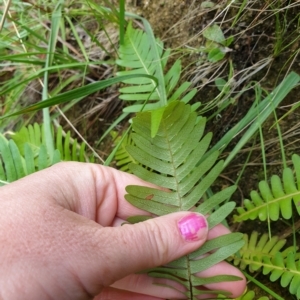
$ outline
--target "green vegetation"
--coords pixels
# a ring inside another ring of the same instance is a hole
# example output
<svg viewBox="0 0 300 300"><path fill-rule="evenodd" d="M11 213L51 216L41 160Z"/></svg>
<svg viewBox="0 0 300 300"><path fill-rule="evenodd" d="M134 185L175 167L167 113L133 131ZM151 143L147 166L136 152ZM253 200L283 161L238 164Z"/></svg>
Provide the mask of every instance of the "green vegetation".
<svg viewBox="0 0 300 300"><path fill-rule="evenodd" d="M299 3L295 1L205 1L192 1L192 5L179 7L173 2L143 3L143 18L136 3L125 5L125 1L113 2L104 0L99 3L88 0L82 3L62 1L55 3L13 0L0 3L0 95L1 106L0 141L0 186L64 160L88 161L115 166L165 188L171 192L141 187L127 187L126 199L131 203L156 215L191 209L207 214L210 228L221 222L228 224L233 232L224 239L220 238L208 242L199 250L166 266L147 271L149 275L178 281L187 288L186 297L193 300L202 291L195 287L210 282L238 280L229 276L199 278L193 274L222 260L227 259L242 270L249 281L248 290L239 300L300 299L299 207L300 187L300 169L298 133L298 98L300 77L299 44L300 22ZM227 295L221 291L212 291L212 299L226 299ZM144 220L139 215L128 220L132 223ZM259 223L262 231L258 233L253 221ZM182 12L178 21L172 10ZM162 20L159 11L170 17ZM243 194L250 195L250 200L243 200Z"/></svg>

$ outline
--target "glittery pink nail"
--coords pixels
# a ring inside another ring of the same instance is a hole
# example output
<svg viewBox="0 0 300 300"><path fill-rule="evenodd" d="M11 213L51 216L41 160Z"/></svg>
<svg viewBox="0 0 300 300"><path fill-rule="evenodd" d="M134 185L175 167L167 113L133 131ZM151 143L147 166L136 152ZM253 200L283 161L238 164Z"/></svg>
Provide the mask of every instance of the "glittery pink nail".
<svg viewBox="0 0 300 300"><path fill-rule="evenodd" d="M206 228L207 228L207 222L204 216L199 215L195 213L191 213L191 214L179 220L178 225L181 234L187 242L188 241L195 241L200 239L201 235L201 229Z"/></svg>

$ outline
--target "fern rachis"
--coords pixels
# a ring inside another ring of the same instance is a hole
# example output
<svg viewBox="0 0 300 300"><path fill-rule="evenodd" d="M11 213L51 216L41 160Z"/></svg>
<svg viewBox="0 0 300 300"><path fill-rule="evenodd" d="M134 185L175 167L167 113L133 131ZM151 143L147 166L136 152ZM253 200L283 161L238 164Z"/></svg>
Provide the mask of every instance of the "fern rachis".
<svg viewBox="0 0 300 300"><path fill-rule="evenodd" d="M205 161L199 162L208 148L211 138L211 134L203 136L205 125L205 118L198 120L195 112L193 112L190 106L178 101L173 101L165 108L159 128L155 137L151 137L151 112L138 113L133 120L133 130L132 139L134 143L128 146L127 150L137 163L128 165L132 172L141 178L164 188L163 190L138 186L128 186L125 190L129 193L124 197L132 204L157 216L174 212L192 210L205 214L211 214L208 218L209 228L213 227L224 220L236 205L232 202L222 203L229 198L234 191L236 187L229 187L217 193L205 202L199 201L222 171L223 161L216 163L218 152L213 153ZM182 284L188 290L183 294L189 299L196 299L197 295L208 292L198 287L208 283L224 281L238 280L238 277L225 275L205 278L200 278L196 275L202 271L225 259L237 251L243 244L241 233L232 233L206 242L204 246L192 253L173 262L166 266L148 270L148 275L173 280ZM144 220L137 217L131 217L130 222ZM211 294L217 294L221 291L212 291Z"/></svg>
<svg viewBox="0 0 300 300"><path fill-rule="evenodd" d="M281 180L279 176L275 175L271 176L270 184L264 180L259 183L259 192L253 190L250 194L251 200L246 199L244 202L244 207L237 208L238 215L235 215L235 221L240 222L249 219L253 220L258 218L264 222L268 217L273 221L277 221L281 214L284 219L290 219L294 210L293 207L295 208L298 214L300 214L300 157L295 154L292 157L294 167L294 171L290 168L284 168L282 178ZM291 204L294 203L294 206Z"/></svg>

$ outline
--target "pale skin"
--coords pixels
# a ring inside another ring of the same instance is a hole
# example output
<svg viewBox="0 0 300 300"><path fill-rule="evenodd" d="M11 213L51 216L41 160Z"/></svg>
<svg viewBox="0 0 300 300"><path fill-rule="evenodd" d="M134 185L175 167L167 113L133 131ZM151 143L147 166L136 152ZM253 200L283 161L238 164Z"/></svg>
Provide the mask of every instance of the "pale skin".
<svg viewBox="0 0 300 300"><path fill-rule="evenodd" d="M145 275L136 273L145 269L166 264L199 248L206 240L230 232L225 226L219 225L208 232L206 227L199 230L196 240L188 241L183 237L178 228L178 222L192 213L181 212L159 217L133 225L119 226L127 217L146 213L132 206L124 199L126 185L150 185L134 176L114 169L93 164L73 163L60 163L52 167L0 188L0 299L57 299L138 300L182 299L182 294L175 290L157 285L158 281ZM240 276L242 281L212 284L204 288L208 289L223 289L229 291L234 298L243 293L245 286L245 280L240 271L225 262L221 263L203 272L200 276L211 276L221 274L230 274Z"/></svg>

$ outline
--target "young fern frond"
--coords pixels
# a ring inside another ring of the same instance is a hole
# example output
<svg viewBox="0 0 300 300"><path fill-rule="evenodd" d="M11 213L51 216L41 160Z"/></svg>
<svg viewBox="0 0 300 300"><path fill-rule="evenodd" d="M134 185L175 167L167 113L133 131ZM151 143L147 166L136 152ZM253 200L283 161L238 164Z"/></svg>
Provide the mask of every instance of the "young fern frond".
<svg viewBox="0 0 300 300"><path fill-rule="evenodd" d="M245 245L229 260L233 260L234 265L239 266L243 271L248 265L250 272L258 271L263 265L263 258L265 257L274 258L277 252L281 253L281 254L285 259L289 252L295 252L295 248L292 246L282 250L286 243L286 239L279 239L278 236L273 236L270 240L267 234L263 234L260 238L258 232L253 231L249 239L248 234L244 234Z"/></svg>
<svg viewBox="0 0 300 300"><path fill-rule="evenodd" d="M245 293L241 296L237 298L233 299L236 300L269 300L269 297L265 296L264 296L257 298L256 297L255 292L253 291L245 291ZM224 299L228 300L229 299L221 296L219 296L218 299Z"/></svg>
<svg viewBox="0 0 300 300"><path fill-rule="evenodd" d="M77 139L75 139L71 138L71 134L69 130L64 137L63 135L63 130L61 126L60 126L56 129L56 133L55 138L56 139L55 144L56 148L60 151L61 155L63 161L74 161L85 162L89 161L92 162L94 158L89 158L85 150L86 143L78 143Z"/></svg>
<svg viewBox="0 0 300 300"><path fill-rule="evenodd" d="M87 156L85 152L85 143L79 144L76 139L72 139L70 135L70 131L67 132L65 136L63 136L63 131L61 125L55 130L53 129L54 142L57 156L59 152L60 160L65 161L79 161L83 162L87 161ZM39 150L42 145L45 145L45 142L43 126L36 123L34 125L30 125L27 127L23 127L17 132L12 134L12 138L15 142L18 147L21 154L24 155L24 145L27 144L31 147L34 153Z"/></svg>
<svg viewBox="0 0 300 300"><path fill-rule="evenodd" d="M258 218L262 221L264 221L268 218L273 221L277 221L281 215L285 219L290 219L295 208L300 216L300 157L297 155L293 155L292 159L294 167L295 177L292 168L285 168L283 171L282 179L276 175L271 176L271 186L265 181L261 181L259 184L259 192L253 190L250 194L251 200L246 199L244 202L244 207L238 207L237 210L238 215L233 216L236 222L244 221L249 219L254 220ZM292 204L293 201L294 207Z"/></svg>
<svg viewBox="0 0 300 300"><path fill-rule="evenodd" d="M158 80L158 86L153 80L145 78L136 78L124 81L127 86L120 89L120 99L136 102L132 105L128 106L123 110L126 112L138 112L142 110L152 110L166 105L168 101L176 100L180 99L186 103L192 99L196 92L196 89L187 92L191 84L190 82L184 82L179 88L175 90L180 78L181 70L181 63L178 59L165 75L165 69L170 53L170 49L163 51L163 42L156 38L156 44L151 43L147 34L141 30L134 29L130 22L126 31L124 43L120 46L119 53L120 58L115 62L120 66L126 68L126 70L118 72L117 76L132 74L145 74L155 76ZM153 47L156 47L155 51L153 51ZM157 52L159 57L155 57Z"/></svg>
<svg viewBox="0 0 300 300"><path fill-rule="evenodd" d="M54 156L52 161L50 161L47 152L46 147L43 145L34 151L28 143L24 143L24 150L22 154L21 154L17 145L14 140L10 140L6 139L3 135L0 135L0 186L10 183L34 172L45 168L60 161L59 153L56 152Z"/></svg>
<svg viewBox="0 0 300 300"><path fill-rule="evenodd" d="M269 239L267 234L263 234L258 240L258 232L253 232L249 238L246 234L244 236L245 244L240 250L229 259L233 261L234 265L238 266L242 269L245 269L248 265L250 272L258 271L262 269L262 273L266 275L270 274L270 280L273 282L280 279L280 283L283 288L289 286L289 292L299 298L300 296L300 255L293 246L287 248L283 250L286 240L284 239L279 239L276 235Z"/></svg>
<svg viewBox="0 0 300 300"><path fill-rule="evenodd" d="M141 178L164 188L164 190L138 186L129 186L125 188L128 193L125 197L132 205L159 216L174 212L191 210L205 214L211 214L208 218L209 228L213 227L224 220L234 208L235 202L221 203L230 198L236 187L229 187L217 193L205 202L201 200L222 170L223 161L216 163L218 156L217 151L211 155L197 167L197 164L208 148L211 140L211 134L203 135L205 124L205 118L201 118L198 122L196 113L192 111L190 106L180 101L173 101L165 108L156 137L151 137L151 112L140 112L133 120L133 132L132 137L134 145L127 145L127 151L138 163L129 165L132 172ZM196 296L208 292L198 287L210 283L224 281L238 280L237 277L224 275L204 278L197 277L198 273L225 259L234 253L243 245L242 234L238 233L232 233L206 242L200 249L165 266L148 270L148 274L154 277L165 278L179 282L186 287L185 297L196 300ZM145 219L145 218L134 217L129 220L136 223ZM216 295L221 291L211 291Z"/></svg>
<svg viewBox="0 0 300 300"><path fill-rule="evenodd" d="M62 128L58 127L56 134L56 145L53 157L51 159L45 143L42 126L35 124L27 127L23 127L19 132L11 133L11 139L8 139L2 135L0 135L0 186L10 183L32 173L46 168L58 162L70 160L77 161L86 161L85 157L86 157L84 144L78 145L76 139L72 141L72 145L69 131L64 138L62 135Z"/></svg>
<svg viewBox="0 0 300 300"><path fill-rule="evenodd" d="M236 300L269 300L269 297L265 296L264 296L257 298L256 297L255 292L253 291L249 291L247 292L243 295L242 296L235 299Z"/></svg>
<svg viewBox="0 0 300 300"><path fill-rule="evenodd" d="M131 162L136 163L136 161L130 155L127 151L126 148L128 145L132 145L133 143L131 136L131 134L130 133L125 136L114 157L115 158L117 167L122 171L130 173L129 165ZM121 140L121 136L117 137L117 133L115 132L111 132L111 134L114 139L114 144L116 144Z"/></svg>

